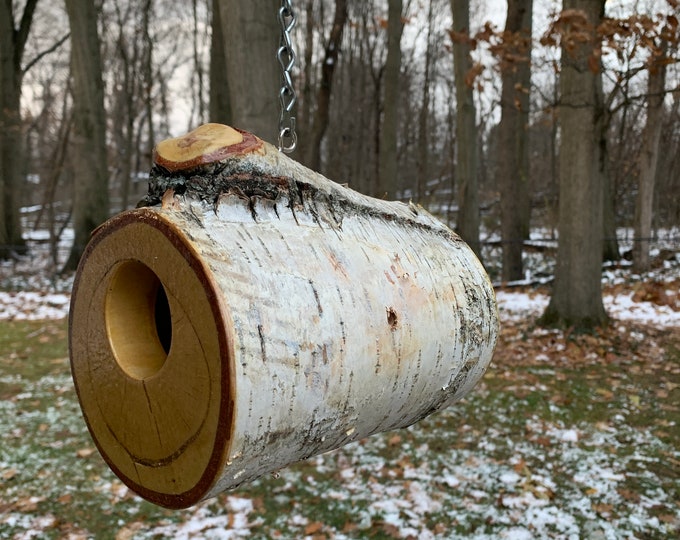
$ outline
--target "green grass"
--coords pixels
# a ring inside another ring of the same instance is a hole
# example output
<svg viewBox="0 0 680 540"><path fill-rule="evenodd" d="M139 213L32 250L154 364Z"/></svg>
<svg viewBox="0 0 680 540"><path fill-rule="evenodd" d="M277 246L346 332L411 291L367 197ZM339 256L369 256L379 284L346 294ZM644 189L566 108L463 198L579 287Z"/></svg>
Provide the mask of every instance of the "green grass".
<svg viewBox="0 0 680 540"><path fill-rule="evenodd" d="M539 538L614 537L650 539L673 537L680 524L680 350L678 336L620 327L604 336L570 336L523 327L506 330L493 366L477 389L462 402L407 429L378 435L309 460L185 511L169 511L140 500L120 483L95 452L79 410L68 367L65 322L3 322L0 326L0 427L3 443L0 449L0 538L12 538L33 533L42 538L78 537L103 539L193 537L180 526L190 522L199 530L195 537L242 538L346 538L495 538L512 530L524 530ZM243 500L252 506L243 511Z"/></svg>

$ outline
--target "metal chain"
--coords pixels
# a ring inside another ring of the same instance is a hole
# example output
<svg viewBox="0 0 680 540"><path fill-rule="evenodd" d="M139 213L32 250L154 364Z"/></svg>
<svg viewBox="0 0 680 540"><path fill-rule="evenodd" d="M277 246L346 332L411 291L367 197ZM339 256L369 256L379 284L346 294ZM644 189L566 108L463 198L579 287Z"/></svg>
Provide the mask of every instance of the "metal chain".
<svg viewBox="0 0 680 540"><path fill-rule="evenodd" d="M292 113L297 97L292 81L291 72L295 63L296 57L290 35L297 19L290 0L282 0L278 15L281 31L280 45L277 51L277 56L282 72L282 85L279 92L280 109L278 143L278 150L289 154L294 151L297 145L295 118Z"/></svg>

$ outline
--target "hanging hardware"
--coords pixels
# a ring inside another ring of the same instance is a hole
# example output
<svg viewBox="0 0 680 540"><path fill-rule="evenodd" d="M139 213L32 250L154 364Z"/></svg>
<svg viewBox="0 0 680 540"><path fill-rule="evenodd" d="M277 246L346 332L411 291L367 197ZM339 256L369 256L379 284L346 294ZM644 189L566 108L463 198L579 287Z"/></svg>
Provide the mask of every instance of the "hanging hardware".
<svg viewBox="0 0 680 540"><path fill-rule="evenodd" d="M287 153L293 152L297 145L296 122L292 113L297 97L292 80L291 72L295 63L296 56L290 35L297 19L290 0L282 0L278 15L281 31L280 45L277 51L277 56L282 72L282 85L279 92L280 109L278 141L278 150Z"/></svg>

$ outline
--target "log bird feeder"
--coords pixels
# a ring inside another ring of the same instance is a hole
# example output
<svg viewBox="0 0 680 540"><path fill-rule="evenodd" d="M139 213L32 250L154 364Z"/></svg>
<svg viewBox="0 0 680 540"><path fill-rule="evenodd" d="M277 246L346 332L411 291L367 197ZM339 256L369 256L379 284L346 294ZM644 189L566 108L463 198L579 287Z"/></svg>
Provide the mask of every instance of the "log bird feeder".
<svg viewBox="0 0 680 540"><path fill-rule="evenodd" d="M499 326L494 292L481 263L458 236L417 205L371 199L303 167L253 135L220 124L207 124L184 136L157 144L148 194L137 209L118 214L95 231L78 268L71 301L69 337L72 372L84 417L101 455L123 482L142 497L165 507L180 509L306 458L382 431L406 427L461 398L473 388L491 361Z"/></svg>

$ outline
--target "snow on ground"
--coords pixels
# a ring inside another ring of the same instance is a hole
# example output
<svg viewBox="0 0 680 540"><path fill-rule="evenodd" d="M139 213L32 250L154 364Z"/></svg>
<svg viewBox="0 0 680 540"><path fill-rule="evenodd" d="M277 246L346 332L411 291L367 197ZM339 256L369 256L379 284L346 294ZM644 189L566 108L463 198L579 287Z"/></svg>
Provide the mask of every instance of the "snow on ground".
<svg viewBox="0 0 680 540"><path fill-rule="evenodd" d="M58 293L25 291L7 292L0 291L0 320L35 320L58 319L67 317L70 299L69 293ZM668 305L659 305L645 301L635 301L632 292L624 292L616 295L604 294L603 301L608 314L615 319L621 320L634 321L659 327L680 326L680 311L675 311ZM548 304L549 298L546 294L522 291L502 290L497 292L497 298L501 320L517 320L539 316ZM677 291L668 290L668 294L677 294Z"/></svg>
<svg viewBox="0 0 680 540"><path fill-rule="evenodd" d="M632 291L620 294L604 294L603 301L605 308L610 317L619 320L634 321L659 327L680 326L680 311L675 311L668 305L659 305L645 301L634 301ZM547 306L550 299L546 294L525 292L500 290L496 293L501 321L506 320L518 320L540 316ZM669 294L674 292L669 290Z"/></svg>
<svg viewBox="0 0 680 540"><path fill-rule="evenodd" d="M16 292L0 292L0 319L9 320L51 320L65 318L68 314L70 299L70 295L63 293L43 293L28 291L20 291Z"/></svg>

